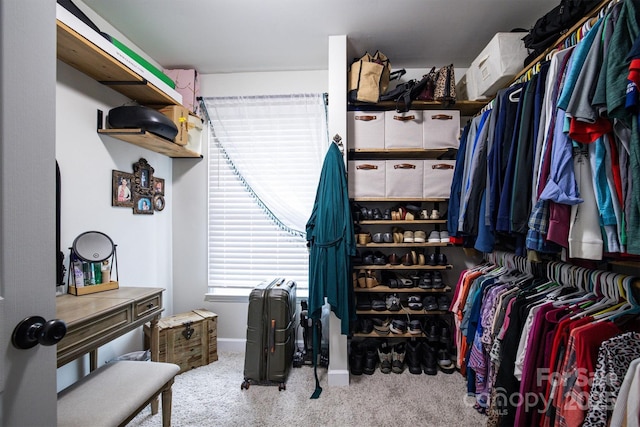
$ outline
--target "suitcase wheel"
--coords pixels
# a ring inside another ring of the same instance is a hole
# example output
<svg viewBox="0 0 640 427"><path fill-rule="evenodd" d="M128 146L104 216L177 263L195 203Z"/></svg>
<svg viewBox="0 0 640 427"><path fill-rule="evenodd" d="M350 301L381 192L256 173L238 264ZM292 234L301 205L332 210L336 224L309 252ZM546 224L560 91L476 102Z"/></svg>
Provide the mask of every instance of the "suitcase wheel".
<svg viewBox="0 0 640 427"><path fill-rule="evenodd" d="M241 390L248 389L250 385L249 381L246 380L242 382L241 386Z"/></svg>

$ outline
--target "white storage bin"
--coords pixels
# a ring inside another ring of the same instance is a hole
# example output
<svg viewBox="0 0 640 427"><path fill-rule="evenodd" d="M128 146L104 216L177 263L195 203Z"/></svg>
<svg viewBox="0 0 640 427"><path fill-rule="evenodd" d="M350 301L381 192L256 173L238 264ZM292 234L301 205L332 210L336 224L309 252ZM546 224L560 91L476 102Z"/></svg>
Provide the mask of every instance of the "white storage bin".
<svg viewBox="0 0 640 427"><path fill-rule="evenodd" d="M423 193L423 170L424 164L422 160L386 160L386 198L421 198Z"/></svg>
<svg viewBox="0 0 640 427"><path fill-rule="evenodd" d="M385 111L376 111L372 112L366 111L348 111L348 142L349 148L358 149L384 149L385 131L384 125L385 121Z"/></svg>
<svg viewBox="0 0 640 427"><path fill-rule="evenodd" d="M422 111L409 110L403 113L399 113L395 111L385 111L385 148L392 149L422 148L423 128L422 129L423 115Z"/></svg>
<svg viewBox="0 0 640 427"><path fill-rule="evenodd" d="M495 95L499 89L506 86L513 77L523 68L524 62L528 54L522 39L526 33L513 32L515 33L497 33L471 64L467 72L467 85L469 85L469 81L473 80L477 88L478 97L484 96L489 97Z"/></svg>
<svg viewBox="0 0 640 427"><path fill-rule="evenodd" d="M363 161L348 161L348 190L350 198L377 197L385 197L385 161L361 160Z"/></svg>
<svg viewBox="0 0 640 427"><path fill-rule="evenodd" d="M429 149L458 148L459 144L460 124L460 112L457 110L427 110L423 112L423 149Z"/></svg>
<svg viewBox="0 0 640 427"><path fill-rule="evenodd" d="M456 160L424 160L423 189L423 198L449 198Z"/></svg>

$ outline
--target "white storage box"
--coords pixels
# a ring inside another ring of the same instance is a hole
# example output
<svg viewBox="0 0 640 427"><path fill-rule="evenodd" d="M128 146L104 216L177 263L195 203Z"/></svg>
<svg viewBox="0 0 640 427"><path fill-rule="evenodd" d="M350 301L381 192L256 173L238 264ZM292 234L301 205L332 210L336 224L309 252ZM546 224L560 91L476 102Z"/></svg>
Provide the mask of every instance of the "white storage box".
<svg viewBox="0 0 640 427"><path fill-rule="evenodd" d="M449 198L450 194L455 165L455 160L424 160L423 189L423 198Z"/></svg>
<svg viewBox="0 0 640 427"><path fill-rule="evenodd" d="M501 88L506 86L513 77L523 68L525 60L527 56L527 51L522 40L526 33L518 32L512 33L497 33L472 63L467 71L467 86L472 78L477 88L478 96L492 97Z"/></svg>
<svg viewBox="0 0 640 427"><path fill-rule="evenodd" d="M422 148L423 128L422 129L423 115L422 111L409 110L403 113L399 113L395 111L385 111L385 148L389 149L398 148L406 149L409 148Z"/></svg>
<svg viewBox="0 0 640 427"><path fill-rule="evenodd" d="M361 160L363 161L348 161L348 187L349 197L354 198L358 198L369 197L373 198L378 197L380 198L385 197L385 161Z"/></svg>
<svg viewBox="0 0 640 427"><path fill-rule="evenodd" d="M423 171L424 165L423 160L386 160L386 198L421 198L423 193Z"/></svg>
<svg viewBox="0 0 640 427"><path fill-rule="evenodd" d="M379 111L369 112L365 111L348 111L348 144L350 148L357 149L383 149L385 138L385 111Z"/></svg>
<svg viewBox="0 0 640 427"><path fill-rule="evenodd" d="M459 110L428 110L423 112L423 149L429 149L458 148L459 144L460 124L460 114Z"/></svg>
<svg viewBox="0 0 640 427"><path fill-rule="evenodd" d="M469 100L474 101L487 99L479 95L478 91L477 86L471 73L467 72L462 77L456 85L457 100Z"/></svg>

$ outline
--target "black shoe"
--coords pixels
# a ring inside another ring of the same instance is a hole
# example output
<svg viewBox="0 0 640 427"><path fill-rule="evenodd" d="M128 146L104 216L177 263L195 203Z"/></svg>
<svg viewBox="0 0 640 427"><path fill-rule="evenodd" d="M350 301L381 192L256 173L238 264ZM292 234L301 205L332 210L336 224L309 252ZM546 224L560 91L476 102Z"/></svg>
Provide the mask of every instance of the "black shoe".
<svg viewBox="0 0 640 427"><path fill-rule="evenodd" d="M435 271L432 274L433 289L444 289L445 285L443 281L442 274L440 271Z"/></svg>
<svg viewBox="0 0 640 427"><path fill-rule="evenodd" d="M439 341L444 344L448 344L447 345L451 342L451 338L449 329L447 325L445 324L444 324L440 326L440 334Z"/></svg>
<svg viewBox="0 0 640 427"><path fill-rule="evenodd" d="M435 253L430 253L428 259L427 264L430 266L436 266L437 264L437 254Z"/></svg>
<svg viewBox="0 0 640 427"><path fill-rule="evenodd" d="M402 342L395 345L392 350L392 372L399 374L403 372L405 363L406 347L405 343Z"/></svg>
<svg viewBox="0 0 640 427"><path fill-rule="evenodd" d="M380 345L378 349L378 355L380 363L380 371L385 374L391 373L392 367L392 353L391 348L387 342L383 341Z"/></svg>
<svg viewBox="0 0 640 427"><path fill-rule="evenodd" d="M407 327L406 323L402 320L398 319L393 319L390 326L390 331L395 334L401 334L399 335L406 333L407 329Z"/></svg>
<svg viewBox="0 0 640 427"><path fill-rule="evenodd" d="M431 321L427 321L426 323L425 321L425 325L423 328L428 342L430 343L434 343L439 342L440 337L439 333L439 329L437 323Z"/></svg>
<svg viewBox="0 0 640 427"><path fill-rule="evenodd" d="M443 373L448 374L452 374L455 370L455 365L452 361L449 353L445 346L437 351L437 362L440 369Z"/></svg>
<svg viewBox="0 0 640 427"><path fill-rule="evenodd" d="M448 311L450 307L451 303L450 299L446 296L442 296L438 298L438 309L442 311Z"/></svg>
<svg viewBox="0 0 640 427"><path fill-rule="evenodd" d="M366 349L365 354L365 359L364 364L363 373L367 375L372 375L375 371L377 364L378 359L377 350L371 347Z"/></svg>
<svg viewBox="0 0 640 427"><path fill-rule="evenodd" d="M418 335L422 334L422 326L419 320L415 319L409 322L408 328L408 332L412 335Z"/></svg>
<svg viewBox="0 0 640 427"><path fill-rule="evenodd" d="M368 318L364 318L360 320L360 329L362 333L366 334L370 334L373 330L373 321Z"/></svg>
<svg viewBox="0 0 640 427"><path fill-rule="evenodd" d="M418 287L422 289L431 289L433 288L432 277L432 273L428 271L424 273L419 282Z"/></svg>
<svg viewBox="0 0 640 427"><path fill-rule="evenodd" d="M448 263L446 255L443 253L439 253L437 257L437 264L441 266L445 266L449 264Z"/></svg>
<svg viewBox="0 0 640 427"><path fill-rule="evenodd" d="M410 295L407 301L407 304L410 310L422 310L423 308L423 304L422 304L420 296L416 295Z"/></svg>
<svg viewBox="0 0 640 427"><path fill-rule="evenodd" d="M350 370L352 375L362 375L363 371L364 355L364 350L363 350L360 342L356 341L351 341L351 345L350 364Z"/></svg>
<svg viewBox="0 0 640 427"><path fill-rule="evenodd" d="M423 342L421 347L421 362L422 368L425 374L430 375L437 375L438 365L436 358L436 349L432 346L425 342Z"/></svg>
<svg viewBox="0 0 640 427"><path fill-rule="evenodd" d="M429 311L437 310L438 306L436 298L433 296L427 296L423 299L422 303L424 310Z"/></svg>
<svg viewBox="0 0 640 427"><path fill-rule="evenodd" d="M405 349L405 361L410 373L413 374L421 374L422 370L420 354L420 350L421 346L419 341L411 340L407 342Z"/></svg>

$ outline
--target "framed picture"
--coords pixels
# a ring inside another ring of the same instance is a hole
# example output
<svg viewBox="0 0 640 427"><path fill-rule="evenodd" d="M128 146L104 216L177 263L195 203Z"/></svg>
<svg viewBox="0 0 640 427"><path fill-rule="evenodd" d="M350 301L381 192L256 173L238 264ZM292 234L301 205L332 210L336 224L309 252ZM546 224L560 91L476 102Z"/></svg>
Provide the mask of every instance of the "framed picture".
<svg viewBox="0 0 640 427"><path fill-rule="evenodd" d="M133 172L134 178L133 189L133 193L148 198L150 202L153 195L153 189L152 185L154 178L154 170L144 158L140 158L138 162L133 164Z"/></svg>
<svg viewBox="0 0 640 427"><path fill-rule="evenodd" d="M134 199L133 214L153 214L154 212L153 198L150 196L136 195Z"/></svg>
<svg viewBox="0 0 640 427"><path fill-rule="evenodd" d="M165 194L165 180L161 178L155 177L154 178L153 188L154 190L154 194L164 196Z"/></svg>
<svg viewBox="0 0 640 427"><path fill-rule="evenodd" d="M134 177L133 174L115 170L112 170L112 206L129 207L133 207L133 181Z"/></svg>
<svg viewBox="0 0 640 427"><path fill-rule="evenodd" d="M153 205L154 203L154 210L158 211L162 211L164 209L165 205L165 201L164 196L158 194L154 196Z"/></svg>

